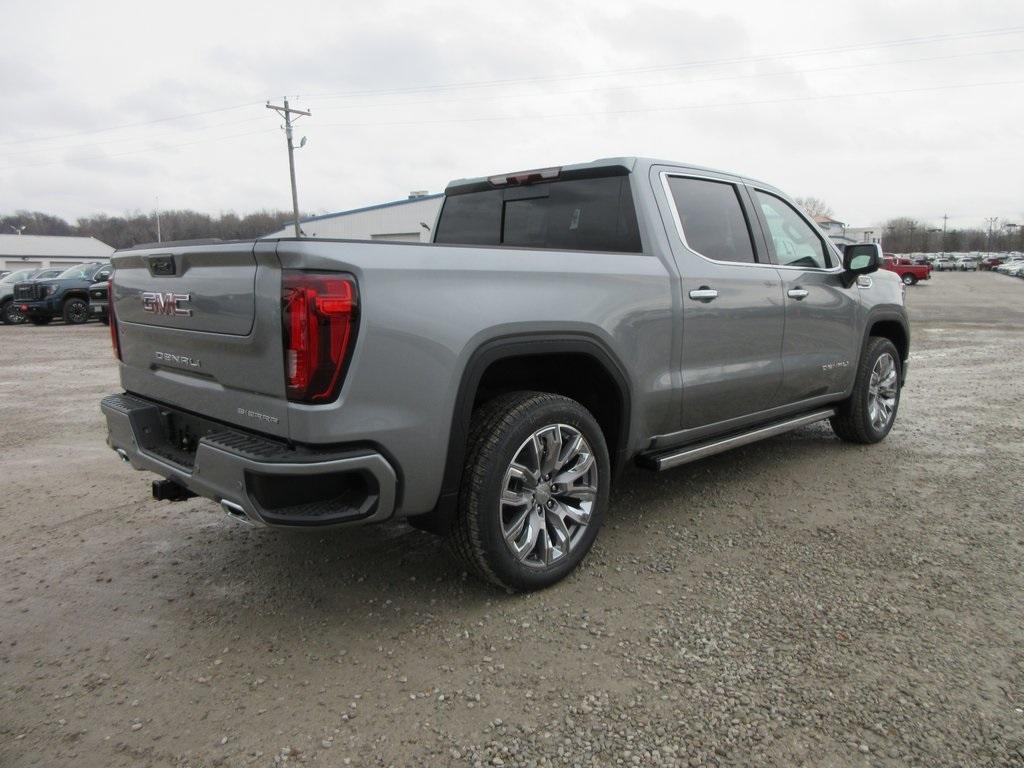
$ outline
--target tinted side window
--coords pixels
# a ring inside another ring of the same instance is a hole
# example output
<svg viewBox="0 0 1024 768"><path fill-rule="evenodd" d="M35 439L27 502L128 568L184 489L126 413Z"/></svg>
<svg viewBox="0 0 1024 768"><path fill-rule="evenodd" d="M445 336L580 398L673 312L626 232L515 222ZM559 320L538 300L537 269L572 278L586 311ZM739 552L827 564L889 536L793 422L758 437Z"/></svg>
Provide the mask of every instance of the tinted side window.
<svg viewBox="0 0 1024 768"><path fill-rule="evenodd" d="M679 177L670 177L668 182L687 244L692 249L710 259L729 262L756 262L749 226L735 186L729 183L702 179Z"/></svg>
<svg viewBox="0 0 1024 768"><path fill-rule="evenodd" d="M438 225L435 243L499 245L570 250L639 252L642 248L628 176L609 177L558 181L529 187L516 187L455 195L446 199Z"/></svg>
<svg viewBox="0 0 1024 768"><path fill-rule="evenodd" d="M754 195L767 222L775 249L776 259L779 265L825 268L831 265L827 249L822 239L802 217L788 204L780 198L755 189Z"/></svg>
<svg viewBox="0 0 1024 768"><path fill-rule="evenodd" d="M434 242L456 244L497 245L501 224L502 190L491 190L447 197L446 196L438 223Z"/></svg>

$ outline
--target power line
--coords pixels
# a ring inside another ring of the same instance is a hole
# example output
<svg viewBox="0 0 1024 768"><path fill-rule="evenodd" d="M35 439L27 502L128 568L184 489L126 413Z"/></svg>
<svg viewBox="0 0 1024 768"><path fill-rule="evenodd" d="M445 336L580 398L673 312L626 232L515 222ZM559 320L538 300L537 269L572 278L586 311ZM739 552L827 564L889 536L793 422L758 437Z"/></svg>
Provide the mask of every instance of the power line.
<svg viewBox="0 0 1024 768"><path fill-rule="evenodd" d="M386 127L433 124L448 124L513 121L536 119L541 120L567 118L666 112L746 106L755 106L823 100L855 98L869 96L893 95L986 87L1024 84L1024 79L930 86L912 88L818 95L772 99L683 105L664 107L637 108L591 112L553 113L534 115L494 116L490 117L429 120L324 123L319 127ZM109 159L129 155L176 148L267 133L267 129L202 140L123 152L75 159L79 161ZM62 164L64 159L47 162L8 166L0 170L12 170Z"/></svg>
<svg viewBox="0 0 1024 768"><path fill-rule="evenodd" d="M197 145L273 132L276 129L263 129L257 131L253 131L216 137L210 137L193 141L154 147L143 148L116 153L110 153L73 159L77 162L111 159L130 155L147 153ZM62 159L36 163L3 166L0 170L15 170L55 165L66 164L67 160Z"/></svg>
<svg viewBox="0 0 1024 768"><path fill-rule="evenodd" d="M0 146L7 146L17 144L34 143L101 133L168 122L218 113L259 105L263 102L247 102L198 112L188 113L106 127L29 139L17 139L0 142Z"/></svg>
<svg viewBox="0 0 1024 768"><path fill-rule="evenodd" d="M667 81L629 86L564 90L543 94L546 98L558 96L600 92L608 93L674 85L692 85L769 77L809 74L876 67L993 55L1024 53L1024 48L1016 48L904 59L882 62L837 65L828 67L722 76L675 82ZM193 133L220 128L255 123L263 118L256 117L247 119L181 129L155 136L109 140L73 144L22 151L4 156L9 158L77 149L102 147L110 144L140 141L153 141L176 137L183 133ZM349 105L324 108L324 111L414 106L424 104L478 103L482 101L535 98L537 94L518 94L509 96L488 96L438 100L434 99L366 105Z"/></svg>
<svg viewBox="0 0 1024 768"><path fill-rule="evenodd" d="M135 138L119 138L100 141L53 146L41 149L19 150L7 154L3 156L8 158L88 148L96 148L109 145L143 141L158 141L165 138L179 137L183 134L194 133L228 127L249 124L262 121L263 116L241 120L225 122L187 128L181 128L173 132L169 132L152 136L142 136Z"/></svg>
<svg viewBox="0 0 1024 768"><path fill-rule="evenodd" d="M1024 31L1024 25L959 33L952 33L897 39L872 43L847 45L752 56L698 60L665 65L584 72L561 75L447 83L387 89L372 89L322 94L313 94L324 100L357 96L411 93L525 83L550 82L629 74L637 74L687 68L762 61L855 51L1016 34ZM115 125L40 137L15 139L0 141L0 146L34 143L91 135L203 116L260 105L263 101L248 101L239 104Z"/></svg>
<svg viewBox="0 0 1024 768"><path fill-rule="evenodd" d="M621 91L633 92L640 89L681 85L695 85L738 80L788 76L897 65L993 55L1023 53L1024 48L989 50L887 61L840 65L792 70L783 70L765 73L748 73L736 75L727 75L691 80L662 81L626 86L577 89L548 92L540 95L546 97L592 93L611 93ZM411 106L465 103L478 103L482 101L506 101L510 99L536 98L537 94L524 93L498 96L481 96L456 99L427 99L415 101L397 101L388 103L354 104L324 108L319 111L331 111Z"/></svg>
<svg viewBox="0 0 1024 768"><path fill-rule="evenodd" d="M607 115L666 112L725 107L766 105L832 99L842 99L866 96L889 95L962 89L977 87L1023 84L1024 79L1014 80L930 86L901 89L829 94L773 99L696 104L660 107L637 108L584 112L556 113L529 115L498 116L475 118L462 118L435 120L425 120L331 123L322 124L322 127L374 127L463 123L513 121L527 119L553 119L575 117L593 117Z"/></svg>
<svg viewBox="0 0 1024 768"><path fill-rule="evenodd" d="M982 37L1002 36L1024 32L1024 25L959 33L952 33L897 39L865 44L852 44L779 53L716 59L693 60L674 64L584 72L565 75L543 76L434 84L390 89L372 89L331 93L308 93L303 95L323 100L356 96L422 92L429 91L498 86L522 83L546 82L642 73L737 63L750 63L780 59L846 52L931 43Z"/></svg>

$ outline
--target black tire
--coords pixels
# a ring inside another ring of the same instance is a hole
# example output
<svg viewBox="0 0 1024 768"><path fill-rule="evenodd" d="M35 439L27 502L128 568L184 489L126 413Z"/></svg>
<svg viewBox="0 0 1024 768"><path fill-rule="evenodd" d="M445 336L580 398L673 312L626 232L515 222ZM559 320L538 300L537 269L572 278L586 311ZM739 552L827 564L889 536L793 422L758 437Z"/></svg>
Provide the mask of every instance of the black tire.
<svg viewBox="0 0 1024 768"><path fill-rule="evenodd" d="M855 384L850 398L840 405L836 415L830 420L833 431L844 441L863 444L874 444L885 438L891 429L897 416L901 393L902 362L895 346L889 339L881 337L871 337L857 369ZM896 379L895 399L891 414L886 423L879 429L871 420L871 378L876 364L884 354L890 354L895 366Z"/></svg>
<svg viewBox="0 0 1024 768"><path fill-rule="evenodd" d="M62 309L62 315L66 324L83 324L88 322L89 318L89 309L87 300L75 297L72 297L64 302Z"/></svg>
<svg viewBox="0 0 1024 768"><path fill-rule="evenodd" d="M497 397L477 409L472 418L458 506L449 540L456 554L480 577L509 590L526 591L540 589L553 585L572 571L589 551L601 526L607 505L611 474L607 446L599 425L587 409L574 400L555 394L531 392L515 392ZM589 444L596 465L597 487L589 521L567 553L548 565L531 566L517 559L503 537L501 499L505 474L521 447L538 429L555 424L566 425L578 431Z"/></svg>
<svg viewBox="0 0 1024 768"><path fill-rule="evenodd" d="M48 325L51 321L53 317L45 316L31 316L27 319L34 325L39 326L43 326Z"/></svg>
<svg viewBox="0 0 1024 768"><path fill-rule="evenodd" d="M910 286L914 285L918 282L918 278L912 274L908 273L902 276L902 280L904 284Z"/></svg>
<svg viewBox="0 0 1024 768"><path fill-rule="evenodd" d="M23 324L26 320L25 316L21 313L19 306L12 300L7 300L0 308L0 320L6 325L12 325Z"/></svg>

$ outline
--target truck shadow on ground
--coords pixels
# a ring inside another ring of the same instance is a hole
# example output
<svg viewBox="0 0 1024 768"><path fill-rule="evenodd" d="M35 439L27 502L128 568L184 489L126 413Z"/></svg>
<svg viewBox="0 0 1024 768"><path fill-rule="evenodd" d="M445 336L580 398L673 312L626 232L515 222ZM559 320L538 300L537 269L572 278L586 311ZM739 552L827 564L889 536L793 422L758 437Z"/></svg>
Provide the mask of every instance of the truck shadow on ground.
<svg viewBox="0 0 1024 768"><path fill-rule="evenodd" d="M468 574L440 538L399 523L318 532L254 529L226 520L209 524L180 544L174 555L180 562L193 564L177 573L185 579L178 585L192 605L214 613L254 610L287 618L349 616L386 603L396 610L456 600L470 607L508 598L504 592ZM768 482L786 466L818 466L823 455L844 449L826 426L817 425L660 474L627 468L614 488L605 526L615 524L616 542L623 537L633 555L644 549L640 540L651 523L702 527L716 524L715 519L688 515L698 503L706 507L722 503L739 510L750 496L743 483ZM598 540L608 558L616 560L615 543L604 544ZM215 514L205 502L189 515ZM576 575L552 589L571 589ZM398 620L397 613L384 621ZM753 501L749 512L757 513Z"/></svg>

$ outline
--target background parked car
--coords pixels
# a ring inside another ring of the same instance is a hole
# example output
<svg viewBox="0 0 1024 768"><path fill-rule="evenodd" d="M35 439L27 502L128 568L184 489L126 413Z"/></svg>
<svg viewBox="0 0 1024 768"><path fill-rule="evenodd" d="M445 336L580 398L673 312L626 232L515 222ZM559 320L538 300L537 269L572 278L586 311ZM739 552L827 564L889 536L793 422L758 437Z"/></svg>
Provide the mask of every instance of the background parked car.
<svg viewBox="0 0 1024 768"><path fill-rule="evenodd" d="M886 255L881 264L882 268L897 274L905 285L913 285L922 280L926 280L930 279L931 268L928 264L923 265L915 264L909 258L903 257L897 257Z"/></svg>
<svg viewBox="0 0 1024 768"><path fill-rule="evenodd" d="M21 311L34 325L47 325L54 317L62 317L68 324L82 324L89 320L88 293L89 287L95 282L109 279L112 269L108 262L76 265L68 268L51 280L36 280L19 283L14 287L14 299L18 304Z"/></svg>
<svg viewBox="0 0 1024 768"><path fill-rule="evenodd" d="M956 269L960 271L977 271L979 262L977 258L968 256L969 257L962 257L956 261Z"/></svg>
<svg viewBox="0 0 1024 768"><path fill-rule="evenodd" d="M957 262L950 257L943 256L934 260L932 266L937 271L942 271L956 269Z"/></svg>
<svg viewBox="0 0 1024 768"><path fill-rule="evenodd" d="M13 293L16 283L56 276L63 270L56 269L42 269L34 268L8 272L4 277L0 278L0 319L6 325L25 323L25 318L18 305L13 299Z"/></svg>
<svg viewBox="0 0 1024 768"><path fill-rule="evenodd" d="M90 317L95 317L105 324L109 324L108 302L109 282L105 280L97 282L90 286L88 291L89 311Z"/></svg>

